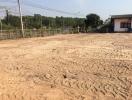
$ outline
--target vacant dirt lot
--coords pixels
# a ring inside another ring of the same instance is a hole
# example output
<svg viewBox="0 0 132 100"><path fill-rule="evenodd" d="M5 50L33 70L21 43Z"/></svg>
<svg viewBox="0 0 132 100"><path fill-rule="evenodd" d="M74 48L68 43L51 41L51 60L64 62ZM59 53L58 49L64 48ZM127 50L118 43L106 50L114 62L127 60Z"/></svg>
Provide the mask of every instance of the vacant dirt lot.
<svg viewBox="0 0 132 100"><path fill-rule="evenodd" d="M38 38L0 41L0 100L132 100L132 39L132 34L121 34L118 33L114 34L87 34L65 35L59 35L50 37Z"/></svg>

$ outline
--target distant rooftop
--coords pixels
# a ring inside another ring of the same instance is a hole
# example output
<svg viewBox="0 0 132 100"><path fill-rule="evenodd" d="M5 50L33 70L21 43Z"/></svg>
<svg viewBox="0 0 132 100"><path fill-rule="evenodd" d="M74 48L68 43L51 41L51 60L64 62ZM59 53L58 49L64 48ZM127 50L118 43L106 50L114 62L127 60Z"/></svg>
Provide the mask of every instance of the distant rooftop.
<svg viewBox="0 0 132 100"><path fill-rule="evenodd" d="M125 15L113 15L110 17L114 19L127 18L132 18L132 14L127 14Z"/></svg>

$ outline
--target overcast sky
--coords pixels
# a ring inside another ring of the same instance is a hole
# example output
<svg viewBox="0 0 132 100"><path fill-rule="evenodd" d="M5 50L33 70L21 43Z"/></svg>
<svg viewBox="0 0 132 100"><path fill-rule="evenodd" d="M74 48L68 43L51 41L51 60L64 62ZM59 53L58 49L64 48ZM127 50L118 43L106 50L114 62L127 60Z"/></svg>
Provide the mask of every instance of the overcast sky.
<svg viewBox="0 0 132 100"><path fill-rule="evenodd" d="M23 12L28 14L35 13L40 13L47 16L62 16L81 17L85 17L87 14L92 13L96 13L101 16L102 19L106 19L111 16L109 15L124 14L132 14L132 0L21 0ZM18 0L0 0L1 1L0 6L7 6L9 7L15 5L16 7L16 3L14 3ZM43 7L47 7L52 8L57 10L61 10L67 12L75 14L75 15L64 14L62 13L53 12L42 9L40 9L39 6L42 8ZM35 8L36 7L38 8Z"/></svg>

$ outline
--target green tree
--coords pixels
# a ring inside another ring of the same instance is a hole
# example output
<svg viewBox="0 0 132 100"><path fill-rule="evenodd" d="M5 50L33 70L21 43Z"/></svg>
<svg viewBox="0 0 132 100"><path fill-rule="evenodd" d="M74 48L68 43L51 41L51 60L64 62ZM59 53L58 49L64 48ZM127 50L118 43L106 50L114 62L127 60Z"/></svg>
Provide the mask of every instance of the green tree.
<svg viewBox="0 0 132 100"><path fill-rule="evenodd" d="M103 21L99 18L101 17L96 14L90 14L86 16L85 24L87 28L89 27L93 28L97 28L99 25L103 24Z"/></svg>
<svg viewBox="0 0 132 100"><path fill-rule="evenodd" d="M98 28L98 31L102 33L111 32L113 31L113 27L111 22L111 18L107 18L109 19L106 19L102 25Z"/></svg>
<svg viewBox="0 0 132 100"><path fill-rule="evenodd" d="M33 22L33 26L38 29L41 28L42 24L42 16L39 14L34 14Z"/></svg>
<svg viewBox="0 0 132 100"><path fill-rule="evenodd" d="M50 17L42 16L39 14L34 14L34 16L23 16L24 28L27 29L32 29L34 28L39 29L43 27L43 26L47 28L64 28L62 27L67 28L76 28L77 26L84 27L84 23L85 25L84 20L86 19L82 18L78 18L66 17ZM20 28L21 24L20 23L20 18L19 16L9 15L8 14L8 19L7 21L7 16L2 20L3 24L5 24L6 27L5 28L8 26L14 29L19 28Z"/></svg>

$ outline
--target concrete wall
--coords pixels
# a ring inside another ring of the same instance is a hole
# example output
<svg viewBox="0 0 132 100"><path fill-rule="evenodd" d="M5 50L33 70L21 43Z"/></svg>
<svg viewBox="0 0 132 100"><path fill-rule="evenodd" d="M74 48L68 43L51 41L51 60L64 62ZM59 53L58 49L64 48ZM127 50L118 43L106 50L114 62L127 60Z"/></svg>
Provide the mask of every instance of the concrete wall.
<svg viewBox="0 0 132 100"><path fill-rule="evenodd" d="M120 28L120 23L123 22L128 22L128 19L115 19L114 22L114 31L117 32L127 32L128 30L128 28ZM132 21L131 20L131 22L132 22ZM131 26L132 28L132 25Z"/></svg>

